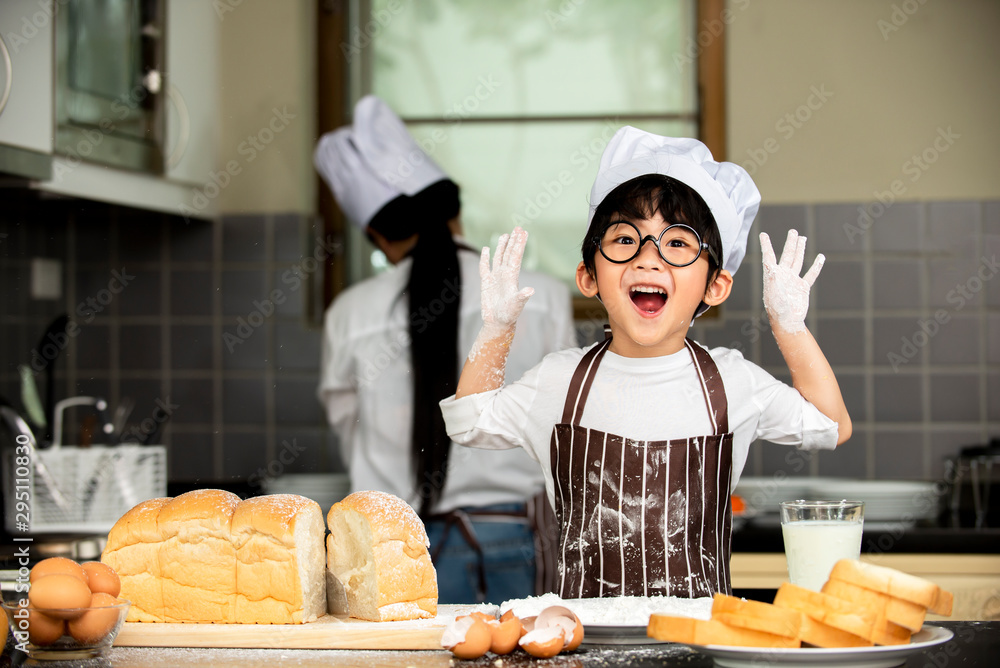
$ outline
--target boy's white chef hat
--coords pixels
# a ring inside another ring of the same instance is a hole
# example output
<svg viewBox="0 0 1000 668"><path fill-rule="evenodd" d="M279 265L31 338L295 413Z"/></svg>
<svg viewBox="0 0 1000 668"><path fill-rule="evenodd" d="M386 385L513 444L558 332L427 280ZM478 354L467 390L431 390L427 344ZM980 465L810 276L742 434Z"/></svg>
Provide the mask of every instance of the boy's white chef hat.
<svg viewBox="0 0 1000 668"><path fill-rule="evenodd" d="M759 208L761 196L750 176L741 166L727 162L715 162L707 147L697 139L664 137L646 132L630 126L625 126L618 130L605 149L591 193L588 223L592 220L597 207L614 188L631 179L646 174L662 174L681 181L695 190L708 205L715 219L721 237L723 252L723 268L735 274L745 254L750 227Z"/></svg>
<svg viewBox="0 0 1000 668"><path fill-rule="evenodd" d="M399 117L379 98L370 94L361 99L355 107L353 125L342 127L321 137L314 154L314 164L332 191L340 207L351 222L363 229L385 205L401 195L413 196L431 185L448 177L414 140Z"/></svg>

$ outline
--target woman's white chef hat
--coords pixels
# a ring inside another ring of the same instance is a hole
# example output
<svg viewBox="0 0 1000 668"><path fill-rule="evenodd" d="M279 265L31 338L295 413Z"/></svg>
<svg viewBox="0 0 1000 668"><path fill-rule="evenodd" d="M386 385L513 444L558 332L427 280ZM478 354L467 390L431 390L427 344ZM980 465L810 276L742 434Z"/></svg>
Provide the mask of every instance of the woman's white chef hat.
<svg viewBox="0 0 1000 668"><path fill-rule="evenodd" d="M314 153L314 165L332 191L345 216L355 225L363 230L384 206L401 195L413 196L435 183L449 178L441 168L424 152L410 134L399 117L378 97L368 94L355 105L353 125L342 127L321 137Z"/></svg>
<svg viewBox="0 0 1000 668"><path fill-rule="evenodd" d="M750 227L759 208L761 196L750 176L741 166L727 162L715 162L707 146L695 139L662 137L629 126L625 126L618 130L605 149L591 193L588 226L593 217L597 207L614 188L636 177L647 174L662 174L681 181L695 190L707 204L715 219L722 243L723 255L723 268L735 274L745 254Z"/></svg>

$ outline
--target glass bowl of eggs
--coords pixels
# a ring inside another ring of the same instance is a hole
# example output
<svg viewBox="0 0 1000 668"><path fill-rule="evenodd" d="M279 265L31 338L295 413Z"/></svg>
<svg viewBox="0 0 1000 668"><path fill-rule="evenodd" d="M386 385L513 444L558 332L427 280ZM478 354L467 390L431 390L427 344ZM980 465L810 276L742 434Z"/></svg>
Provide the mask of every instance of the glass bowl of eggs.
<svg viewBox="0 0 1000 668"><path fill-rule="evenodd" d="M31 659L69 661L102 656L112 645L126 618L131 602L118 598L120 584L114 571L101 562L77 563L69 559L55 558L41 561L31 571L26 585L4 593L2 607L6 616L14 648L26 653Z"/></svg>

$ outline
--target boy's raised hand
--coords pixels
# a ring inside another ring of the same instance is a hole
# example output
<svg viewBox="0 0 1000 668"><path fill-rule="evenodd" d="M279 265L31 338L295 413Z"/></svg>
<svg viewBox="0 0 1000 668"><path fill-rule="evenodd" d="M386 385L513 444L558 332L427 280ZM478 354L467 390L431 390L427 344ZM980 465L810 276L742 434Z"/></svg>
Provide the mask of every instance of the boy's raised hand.
<svg viewBox="0 0 1000 668"><path fill-rule="evenodd" d="M770 323L790 333L805 331L805 317L808 310L810 289L825 263L825 257L822 253L817 255L810 269L803 276L799 276L804 260L806 237L800 237L795 229L791 229L788 233L780 261L776 261L774 252L769 237L765 232L760 234L763 268L763 300Z"/></svg>
<svg viewBox="0 0 1000 668"><path fill-rule="evenodd" d="M519 272L528 234L521 227L516 227L510 235L504 234L499 238L491 268L489 247L483 248L480 263L482 317L484 322L484 331L489 330L488 335L499 335L514 325L526 302L535 293L533 288L518 289Z"/></svg>

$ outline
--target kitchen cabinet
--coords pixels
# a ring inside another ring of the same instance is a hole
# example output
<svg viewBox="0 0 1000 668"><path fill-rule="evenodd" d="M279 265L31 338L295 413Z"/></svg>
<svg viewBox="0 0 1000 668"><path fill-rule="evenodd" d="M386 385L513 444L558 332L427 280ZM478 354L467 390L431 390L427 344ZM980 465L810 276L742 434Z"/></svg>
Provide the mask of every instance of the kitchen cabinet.
<svg viewBox="0 0 1000 668"><path fill-rule="evenodd" d="M51 178L53 143L53 90L52 85L54 20L52 3L39 3L34 0L4 0L0 5L0 173L33 179L46 179Z"/></svg>
<svg viewBox="0 0 1000 668"><path fill-rule="evenodd" d="M167 39L165 100L166 120L165 173L168 180L204 188L216 163L216 143L219 101L218 60L218 28L220 20L212 3L206 3L199 0L168 0L166 4L166 31Z"/></svg>
<svg viewBox="0 0 1000 668"><path fill-rule="evenodd" d="M19 170L33 188L48 192L192 217L210 218L216 214L220 184L213 177L217 151L218 69L219 19L212 3L195 0L163 0L164 69L158 86L163 115L162 155L152 170L142 171L89 162L87 156L107 148L101 145L113 130L116 101L111 103L111 112L102 114L100 121L74 139L70 146L54 146L53 136L57 130L54 93L58 68L56 20L52 10L66 10L63 3L39 3L34 0L3 1L0 5L0 27L6 42L15 42L16 52L8 43L13 67L12 86L7 106L0 118L0 150L0 172L17 173L4 162L28 155L44 161L46 169ZM29 33L29 39L9 39Z"/></svg>
<svg viewBox="0 0 1000 668"><path fill-rule="evenodd" d="M1000 620L1000 556L993 554L898 554L862 555L863 561L897 569L932 581L955 594L953 612L950 618L929 614L929 621L948 619L961 620ZM731 563L732 585L734 589L775 589L788 579L785 553L733 553Z"/></svg>

